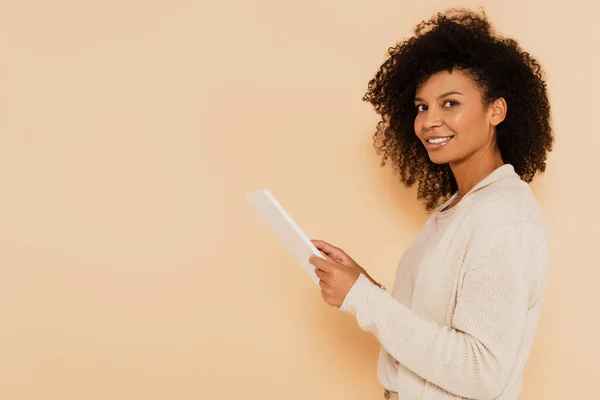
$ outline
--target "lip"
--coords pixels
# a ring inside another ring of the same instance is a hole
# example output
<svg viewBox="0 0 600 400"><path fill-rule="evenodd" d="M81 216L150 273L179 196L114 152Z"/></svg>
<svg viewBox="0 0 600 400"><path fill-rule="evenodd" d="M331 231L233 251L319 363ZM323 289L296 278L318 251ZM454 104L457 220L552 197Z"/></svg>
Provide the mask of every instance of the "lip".
<svg viewBox="0 0 600 400"><path fill-rule="evenodd" d="M429 143L428 140L431 139L441 138L445 136L432 136L425 138L424 143L427 149L430 150L436 150L441 148L448 144L454 137L455 136L451 136L449 137L451 138L446 141L439 143Z"/></svg>

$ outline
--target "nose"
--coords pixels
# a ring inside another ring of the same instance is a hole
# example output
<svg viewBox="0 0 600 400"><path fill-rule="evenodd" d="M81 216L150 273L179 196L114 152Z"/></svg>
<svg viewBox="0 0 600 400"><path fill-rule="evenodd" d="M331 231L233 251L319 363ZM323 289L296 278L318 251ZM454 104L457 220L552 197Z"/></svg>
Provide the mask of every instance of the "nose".
<svg viewBox="0 0 600 400"><path fill-rule="evenodd" d="M425 114L423 120L423 127L426 129L430 129L434 128L439 127L442 125L442 119L438 112L437 113L435 109L429 109Z"/></svg>

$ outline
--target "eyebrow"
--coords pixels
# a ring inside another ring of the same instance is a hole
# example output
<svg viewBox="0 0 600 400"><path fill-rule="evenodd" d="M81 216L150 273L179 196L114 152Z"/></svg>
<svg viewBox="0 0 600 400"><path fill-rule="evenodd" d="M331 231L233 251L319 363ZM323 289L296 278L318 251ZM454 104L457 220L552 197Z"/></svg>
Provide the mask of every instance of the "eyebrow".
<svg viewBox="0 0 600 400"><path fill-rule="evenodd" d="M455 91L451 91L438 96L438 100L449 96L452 95L459 95L463 96L463 94L459 92ZM416 97L414 100L415 102L418 101L425 101L421 98Z"/></svg>

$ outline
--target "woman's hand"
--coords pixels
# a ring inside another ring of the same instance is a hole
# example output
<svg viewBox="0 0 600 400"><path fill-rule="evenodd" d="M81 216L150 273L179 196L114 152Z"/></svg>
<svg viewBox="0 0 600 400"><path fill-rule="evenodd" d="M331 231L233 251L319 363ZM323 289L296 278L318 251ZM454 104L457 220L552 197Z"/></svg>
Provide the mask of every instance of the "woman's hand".
<svg viewBox="0 0 600 400"><path fill-rule="evenodd" d="M368 274L367 272L342 250L326 242L319 240L312 240L312 242L321 252L327 258L323 259L315 256L310 257L309 262L316 267L315 272L320 280L319 285L321 289L321 294L324 300L330 305L339 308L342 304L346 296L358 278L361 273L371 280L374 284L379 285Z"/></svg>

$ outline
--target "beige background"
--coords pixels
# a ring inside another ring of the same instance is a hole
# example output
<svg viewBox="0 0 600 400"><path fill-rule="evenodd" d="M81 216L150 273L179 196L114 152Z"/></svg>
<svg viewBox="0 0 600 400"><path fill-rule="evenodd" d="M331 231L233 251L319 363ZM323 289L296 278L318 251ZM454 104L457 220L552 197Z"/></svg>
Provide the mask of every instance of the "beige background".
<svg viewBox="0 0 600 400"><path fill-rule="evenodd" d="M313 284L248 205L243 193L268 186L310 237L326 239L346 249L376 278L391 287L398 259L427 217L412 191L402 187L389 167L381 168L371 138L377 118L369 105L361 101L366 85L383 60L388 47L408 35L415 24L454 3L443 1L417 2L381 1L245 1L225 2L113 0L82 1L0 0L0 399L378 399L382 394L376 378L377 341L358 328L353 318L325 305ZM548 72L557 141L547 172L532 185L548 220L552 244L550 284L540 328L527 371L522 400L591 399L598 395L600 345L598 240L600 219L595 205L598 195L600 29L593 1L533 1L485 2L489 16L500 31L515 37L542 62Z"/></svg>

